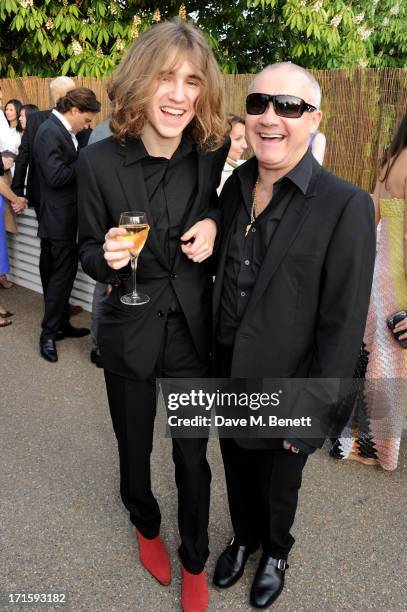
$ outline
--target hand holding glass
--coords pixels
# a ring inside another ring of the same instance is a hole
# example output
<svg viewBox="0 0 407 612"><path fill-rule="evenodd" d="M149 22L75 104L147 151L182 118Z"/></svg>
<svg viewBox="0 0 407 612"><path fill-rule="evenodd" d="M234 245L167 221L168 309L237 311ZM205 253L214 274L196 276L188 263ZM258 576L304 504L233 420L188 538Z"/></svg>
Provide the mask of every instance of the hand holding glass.
<svg viewBox="0 0 407 612"><path fill-rule="evenodd" d="M119 227L124 228L127 233L116 237L118 240L133 241L133 247L129 249L132 274L132 292L128 294L124 295L120 298L121 302L128 305L141 305L147 303L150 299L148 295L138 293L136 287L136 274L138 257L147 239L150 227L147 222L147 218L145 212L132 211L120 213Z"/></svg>

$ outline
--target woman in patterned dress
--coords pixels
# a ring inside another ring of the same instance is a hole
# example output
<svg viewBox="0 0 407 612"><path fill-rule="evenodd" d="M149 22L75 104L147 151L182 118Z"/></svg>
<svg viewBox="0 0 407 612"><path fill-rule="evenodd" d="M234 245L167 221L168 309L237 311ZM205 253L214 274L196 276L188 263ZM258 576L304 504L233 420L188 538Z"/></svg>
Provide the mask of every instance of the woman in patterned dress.
<svg viewBox="0 0 407 612"><path fill-rule="evenodd" d="M358 384L351 421L334 445L330 455L340 459L352 459L368 465L377 464L387 470L394 470L397 466L402 428L407 406L407 349L403 349L399 341L407 338L407 318L397 324L392 335L387 325L387 319L397 311L407 310L407 117L406 113L383 160L373 196L377 225L380 221L380 232L370 304L357 376L365 379ZM394 333L403 331L398 340L394 337Z"/></svg>

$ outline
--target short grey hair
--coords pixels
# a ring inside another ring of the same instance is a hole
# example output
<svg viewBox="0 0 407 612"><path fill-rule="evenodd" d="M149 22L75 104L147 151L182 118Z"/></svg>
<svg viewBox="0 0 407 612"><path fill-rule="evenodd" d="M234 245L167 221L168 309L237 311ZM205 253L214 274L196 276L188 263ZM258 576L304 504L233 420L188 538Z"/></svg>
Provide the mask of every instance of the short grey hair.
<svg viewBox="0 0 407 612"><path fill-rule="evenodd" d="M50 92L55 105L57 101L61 97L65 96L68 92L76 87L75 81L72 78L64 76L59 76L52 80L49 85Z"/></svg>
<svg viewBox="0 0 407 612"><path fill-rule="evenodd" d="M301 74L306 78L311 88L311 92L312 100L308 101L320 109L321 101L321 88L318 82L311 72L300 66L296 64L289 62L280 62L269 65L262 70L252 81L249 86L249 94L252 89L254 82L259 75L265 72L284 68L285 69L290 72L293 72Z"/></svg>

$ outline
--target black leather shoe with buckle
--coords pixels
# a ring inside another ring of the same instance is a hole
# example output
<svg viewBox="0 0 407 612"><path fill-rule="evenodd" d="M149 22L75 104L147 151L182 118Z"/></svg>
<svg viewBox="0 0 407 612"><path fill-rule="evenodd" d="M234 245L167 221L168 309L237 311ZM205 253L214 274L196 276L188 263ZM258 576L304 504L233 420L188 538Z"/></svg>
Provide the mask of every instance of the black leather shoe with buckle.
<svg viewBox="0 0 407 612"><path fill-rule="evenodd" d="M43 358L52 363L58 362L58 357L55 342L53 339L44 339L46 340L40 339L40 353Z"/></svg>
<svg viewBox="0 0 407 612"><path fill-rule="evenodd" d="M250 594L250 603L254 608L261 609L268 608L280 595L284 587L284 576L285 570L289 567L287 563L284 559L276 559L268 555L263 553L253 582Z"/></svg>
<svg viewBox="0 0 407 612"><path fill-rule="evenodd" d="M214 585L220 588L228 588L237 582L243 574L246 563L251 554L252 554L258 549L258 544L246 545L242 545L234 538L223 552L218 559L215 570L213 580Z"/></svg>

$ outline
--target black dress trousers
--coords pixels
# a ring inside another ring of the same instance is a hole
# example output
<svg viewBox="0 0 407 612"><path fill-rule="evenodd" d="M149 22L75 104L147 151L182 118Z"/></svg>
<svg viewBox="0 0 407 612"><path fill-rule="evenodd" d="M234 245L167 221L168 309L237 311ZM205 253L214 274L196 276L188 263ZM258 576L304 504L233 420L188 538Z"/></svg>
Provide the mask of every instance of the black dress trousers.
<svg viewBox="0 0 407 612"><path fill-rule="evenodd" d="M247 545L261 542L264 552L278 559L287 559L290 550L294 543L290 530L294 521L298 500L298 493L301 486L302 472L308 457L301 451L297 454L283 448L283 440L278 440L279 448L265 449L242 448L234 439L220 438L220 444L224 466L231 519L236 539L239 543ZM224 378L230 377L232 349L218 346L216 353L216 376Z"/></svg>
<svg viewBox="0 0 407 612"><path fill-rule="evenodd" d="M44 315L42 323L42 340L55 339L58 331L64 328L69 321L69 299L77 272L78 260L78 245L73 241L46 239L41 239L40 272L44 296Z"/></svg>
<svg viewBox="0 0 407 612"><path fill-rule="evenodd" d="M152 539L159 533L161 519L160 510L151 488L150 466L156 405L155 377L170 378L207 377L209 372L208 364L201 361L197 354L184 316L180 314L167 317L165 331L153 378L146 380L136 380L124 378L105 370L105 377L111 417L118 444L120 464L120 490L122 501L130 513L130 520L145 537ZM207 439L173 439L173 459L175 466L175 478L178 491L178 522L181 541L179 552L182 563L189 572L197 574L203 570L209 554L208 528L211 472L206 457Z"/></svg>

